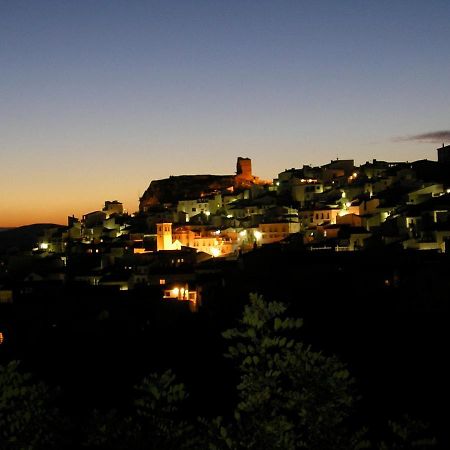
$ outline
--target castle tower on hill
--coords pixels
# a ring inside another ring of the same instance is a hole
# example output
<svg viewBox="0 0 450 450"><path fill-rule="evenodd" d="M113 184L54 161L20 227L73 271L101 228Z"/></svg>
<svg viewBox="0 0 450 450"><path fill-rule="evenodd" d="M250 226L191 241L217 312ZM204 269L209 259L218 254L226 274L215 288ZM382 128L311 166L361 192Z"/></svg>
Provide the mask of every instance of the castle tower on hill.
<svg viewBox="0 0 450 450"><path fill-rule="evenodd" d="M172 241L172 223L157 223L157 251L164 250L169 250L173 248Z"/></svg>
<svg viewBox="0 0 450 450"><path fill-rule="evenodd" d="M252 159L248 158L238 157L237 162L236 177L241 180L251 181L253 180L251 160Z"/></svg>

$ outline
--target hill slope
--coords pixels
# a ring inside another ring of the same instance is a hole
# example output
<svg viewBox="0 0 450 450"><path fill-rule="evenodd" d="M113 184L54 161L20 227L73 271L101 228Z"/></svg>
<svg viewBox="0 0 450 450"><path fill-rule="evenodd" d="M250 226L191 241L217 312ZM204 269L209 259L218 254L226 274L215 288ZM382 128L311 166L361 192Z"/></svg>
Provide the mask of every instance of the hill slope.
<svg viewBox="0 0 450 450"><path fill-rule="evenodd" d="M38 236L40 236L45 229L55 227L61 227L61 225L43 223L45 224L34 224L8 229L3 229L0 233L0 253L3 253L9 250L15 249L22 250L29 250L34 246L37 240Z"/></svg>

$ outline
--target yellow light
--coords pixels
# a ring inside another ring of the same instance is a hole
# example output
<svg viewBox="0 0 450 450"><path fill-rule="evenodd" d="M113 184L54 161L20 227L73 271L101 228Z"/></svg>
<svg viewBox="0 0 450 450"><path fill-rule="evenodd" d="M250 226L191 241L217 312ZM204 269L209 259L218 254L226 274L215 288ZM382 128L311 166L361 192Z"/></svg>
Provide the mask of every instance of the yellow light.
<svg viewBox="0 0 450 450"><path fill-rule="evenodd" d="M344 190L342 193L342 198L346 198L346 194Z"/></svg>
<svg viewBox="0 0 450 450"><path fill-rule="evenodd" d="M357 173L355 171L353 174L354 179L355 178L357 177Z"/></svg>
<svg viewBox="0 0 450 450"><path fill-rule="evenodd" d="M215 247L214 247L211 249L211 253L213 257L217 257L220 256L220 252L221 253L219 249Z"/></svg>
<svg viewBox="0 0 450 450"><path fill-rule="evenodd" d="M176 287L172 289L172 292L175 297L178 297L179 293L179 289L180 288Z"/></svg>
<svg viewBox="0 0 450 450"><path fill-rule="evenodd" d="M239 235L242 237L246 236L247 231L245 230L243 230L239 232Z"/></svg>
<svg viewBox="0 0 450 450"><path fill-rule="evenodd" d="M346 204L345 204L348 209L351 205L351 202L346 202Z"/></svg>
<svg viewBox="0 0 450 450"><path fill-rule="evenodd" d="M260 240L262 236L262 233L260 231L256 230L254 232L254 236L256 240Z"/></svg>
<svg viewBox="0 0 450 450"><path fill-rule="evenodd" d="M40 249L45 250L49 249L48 248L48 243L43 243L45 242L41 243L40 242L40 246L39 244Z"/></svg>
<svg viewBox="0 0 450 450"><path fill-rule="evenodd" d="M1 331L0 334L0 345L1 345L3 344L5 340L4 335Z"/></svg>

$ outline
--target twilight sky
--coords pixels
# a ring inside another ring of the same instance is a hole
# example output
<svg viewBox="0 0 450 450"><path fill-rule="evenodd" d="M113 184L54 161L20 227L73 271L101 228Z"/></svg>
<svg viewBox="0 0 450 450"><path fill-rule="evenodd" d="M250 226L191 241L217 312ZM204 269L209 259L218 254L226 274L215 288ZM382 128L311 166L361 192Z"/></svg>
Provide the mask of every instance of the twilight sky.
<svg viewBox="0 0 450 450"><path fill-rule="evenodd" d="M334 158L354 158L358 164L374 158L396 160L436 159L435 150L444 141L450 143L450 0L271 0L69 0L0 0L0 227L40 222L65 223L67 215L79 215L102 207L104 200L119 199L130 212L137 210L138 198L152 180L172 175L206 173L234 173L237 156L252 157L255 175L271 179L284 169L309 164L323 164Z"/></svg>

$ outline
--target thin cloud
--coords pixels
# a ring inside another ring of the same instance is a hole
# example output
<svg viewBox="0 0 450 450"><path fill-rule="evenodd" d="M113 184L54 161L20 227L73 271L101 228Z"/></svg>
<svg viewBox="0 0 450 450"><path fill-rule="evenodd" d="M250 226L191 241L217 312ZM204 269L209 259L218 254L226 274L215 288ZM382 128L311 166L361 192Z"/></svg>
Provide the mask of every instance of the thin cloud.
<svg viewBox="0 0 450 450"><path fill-rule="evenodd" d="M450 142L450 130L442 130L440 131L428 132L426 133L402 137L398 137L394 138L394 141L399 142L409 142L414 141L418 142L438 144L441 143Z"/></svg>

